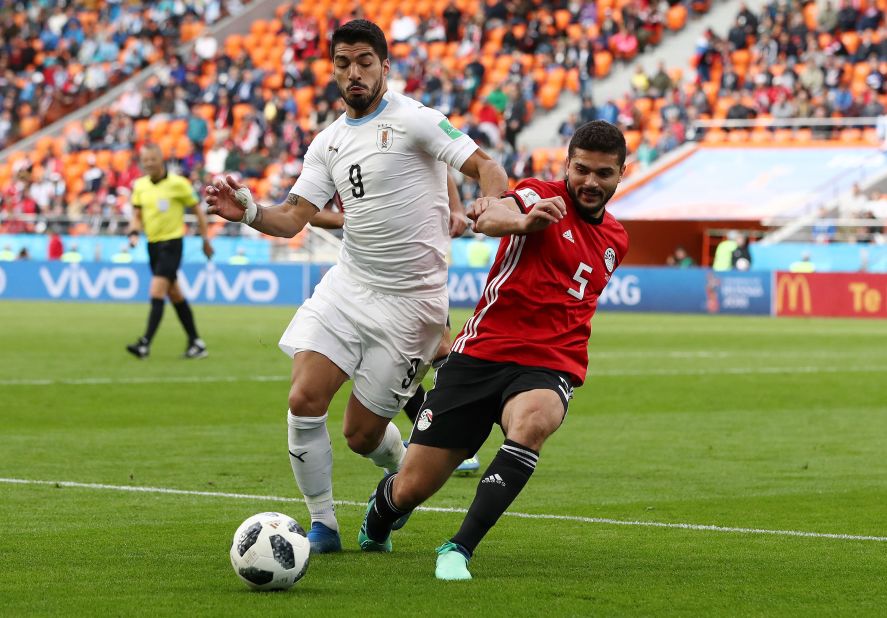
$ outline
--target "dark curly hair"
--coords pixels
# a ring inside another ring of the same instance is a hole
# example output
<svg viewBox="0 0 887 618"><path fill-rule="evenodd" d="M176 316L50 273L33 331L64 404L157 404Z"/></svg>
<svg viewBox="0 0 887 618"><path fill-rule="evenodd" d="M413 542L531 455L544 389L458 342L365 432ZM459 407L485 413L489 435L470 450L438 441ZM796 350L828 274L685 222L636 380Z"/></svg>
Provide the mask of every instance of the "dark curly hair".
<svg viewBox="0 0 887 618"><path fill-rule="evenodd" d="M388 58L388 46L384 33L375 23L362 19L356 19L348 22L337 28L332 35L330 49L330 55L334 58L336 46L341 43L349 44L360 43L366 43L370 45L382 61Z"/></svg>
<svg viewBox="0 0 887 618"><path fill-rule="evenodd" d="M568 158L572 158L576 149L613 154L617 155L620 167L624 164L627 153L626 142L620 129L614 125L602 120L596 120L585 123L576 129L570 141L568 148Z"/></svg>

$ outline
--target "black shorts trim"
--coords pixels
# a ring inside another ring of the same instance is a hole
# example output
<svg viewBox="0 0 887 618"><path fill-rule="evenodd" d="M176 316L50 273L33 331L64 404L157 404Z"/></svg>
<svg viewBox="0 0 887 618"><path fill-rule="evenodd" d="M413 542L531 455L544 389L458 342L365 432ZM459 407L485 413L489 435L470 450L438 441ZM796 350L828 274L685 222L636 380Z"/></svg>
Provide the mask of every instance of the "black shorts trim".
<svg viewBox="0 0 887 618"><path fill-rule="evenodd" d="M480 360L464 354L451 353L437 374L434 388L428 392L412 432L410 441L421 445L451 449L466 449L470 455L476 453L489 436L495 424L501 424L502 409L509 398L522 392L539 389L552 390L559 396L566 412L573 393L569 375L551 369Z"/></svg>
<svg viewBox="0 0 887 618"><path fill-rule="evenodd" d="M149 260L152 273L155 276L164 277L172 282L176 282L177 274L181 264L183 251L183 242L182 238L174 239L156 242L148 243Z"/></svg>

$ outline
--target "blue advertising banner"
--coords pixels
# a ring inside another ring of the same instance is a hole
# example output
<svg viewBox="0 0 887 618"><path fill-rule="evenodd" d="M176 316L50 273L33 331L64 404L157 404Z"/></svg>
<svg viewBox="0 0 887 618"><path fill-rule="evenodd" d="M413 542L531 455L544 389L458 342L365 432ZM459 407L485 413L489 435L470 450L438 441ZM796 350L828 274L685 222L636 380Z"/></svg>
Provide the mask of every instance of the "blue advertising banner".
<svg viewBox="0 0 887 618"><path fill-rule="evenodd" d="M151 275L148 264L130 264L34 262L0 262L0 299L66 300L75 301L147 301ZM178 281L187 297L194 303L221 304L300 305L313 289L312 281L320 279L320 267L303 265L229 266L210 263L205 265L185 264L179 272Z"/></svg>
<svg viewBox="0 0 887 618"><path fill-rule="evenodd" d="M672 268L620 268L615 273L599 299L599 307L603 310L657 312L768 315L771 311L771 272L741 272L735 271L719 273L699 268L676 269Z"/></svg>
<svg viewBox="0 0 887 618"><path fill-rule="evenodd" d="M744 314L767 315L771 313L771 272L741 272L715 273L706 269L636 268L619 268L599 299L600 310L625 311ZM0 299L138 302L147 300L151 273L146 264L126 264L38 262L0 262ZM210 264L185 264L180 271L178 280L186 296L194 303L213 304L300 305L331 265L282 264L235 266ZM448 287L451 307L473 308L482 295L487 276L487 270L453 266L449 272Z"/></svg>
<svg viewBox="0 0 887 618"><path fill-rule="evenodd" d="M678 269L677 268L619 268L612 277L599 300L600 310L621 311L744 314L767 315L771 314L771 274L767 272L739 272L717 273L701 268ZM452 307L473 307L481 296L486 279L487 272L477 269L451 267L449 273L449 298Z"/></svg>

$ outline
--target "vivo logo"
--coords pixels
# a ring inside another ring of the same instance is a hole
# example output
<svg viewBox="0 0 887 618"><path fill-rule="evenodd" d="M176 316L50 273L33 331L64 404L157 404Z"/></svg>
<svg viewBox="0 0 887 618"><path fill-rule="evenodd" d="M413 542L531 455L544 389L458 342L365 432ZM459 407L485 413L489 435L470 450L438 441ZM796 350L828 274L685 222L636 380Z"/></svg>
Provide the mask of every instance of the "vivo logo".
<svg viewBox="0 0 887 618"><path fill-rule="evenodd" d="M239 270L233 281L229 281L223 272L217 269L212 263L199 272L192 282L188 280L182 272L179 273L178 281L186 297L190 299L213 301L220 299L230 302L236 301L243 297L251 302L262 303L274 302L279 292L279 282L274 272L266 269L249 269Z"/></svg>
<svg viewBox="0 0 887 618"><path fill-rule="evenodd" d="M472 304L476 303L480 298L487 280L487 272L468 272L461 275L454 273L450 273L448 280L448 293L450 302L466 302Z"/></svg>
<svg viewBox="0 0 887 618"><path fill-rule="evenodd" d="M617 305L634 306L639 304L641 300L641 290L637 276L631 275L621 277L614 275L599 296L599 304L604 305Z"/></svg>
<svg viewBox="0 0 887 618"><path fill-rule="evenodd" d="M90 277L89 273L78 265L74 264L61 270L57 279L54 279L49 269L41 266L39 273L42 281L51 298L60 298L64 296L70 298L84 298L95 299L106 296L116 300L129 300L135 297L138 291L139 281L137 273L131 267L122 267L102 268L94 279Z"/></svg>

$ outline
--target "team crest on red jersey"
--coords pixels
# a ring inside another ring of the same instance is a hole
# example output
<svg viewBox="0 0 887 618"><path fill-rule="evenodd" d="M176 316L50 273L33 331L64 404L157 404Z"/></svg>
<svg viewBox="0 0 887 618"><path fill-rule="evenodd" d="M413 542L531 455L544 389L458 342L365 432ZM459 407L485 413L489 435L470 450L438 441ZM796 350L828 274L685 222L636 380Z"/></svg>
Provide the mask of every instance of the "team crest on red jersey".
<svg viewBox="0 0 887 618"><path fill-rule="evenodd" d="M616 256L615 252L613 248L607 248L604 253L604 261L608 272L612 273L616 265Z"/></svg>
<svg viewBox="0 0 887 618"><path fill-rule="evenodd" d="M390 150L393 144L394 134L393 128L390 125L384 124L377 127L377 146L381 152L386 152Z"/></svg>

